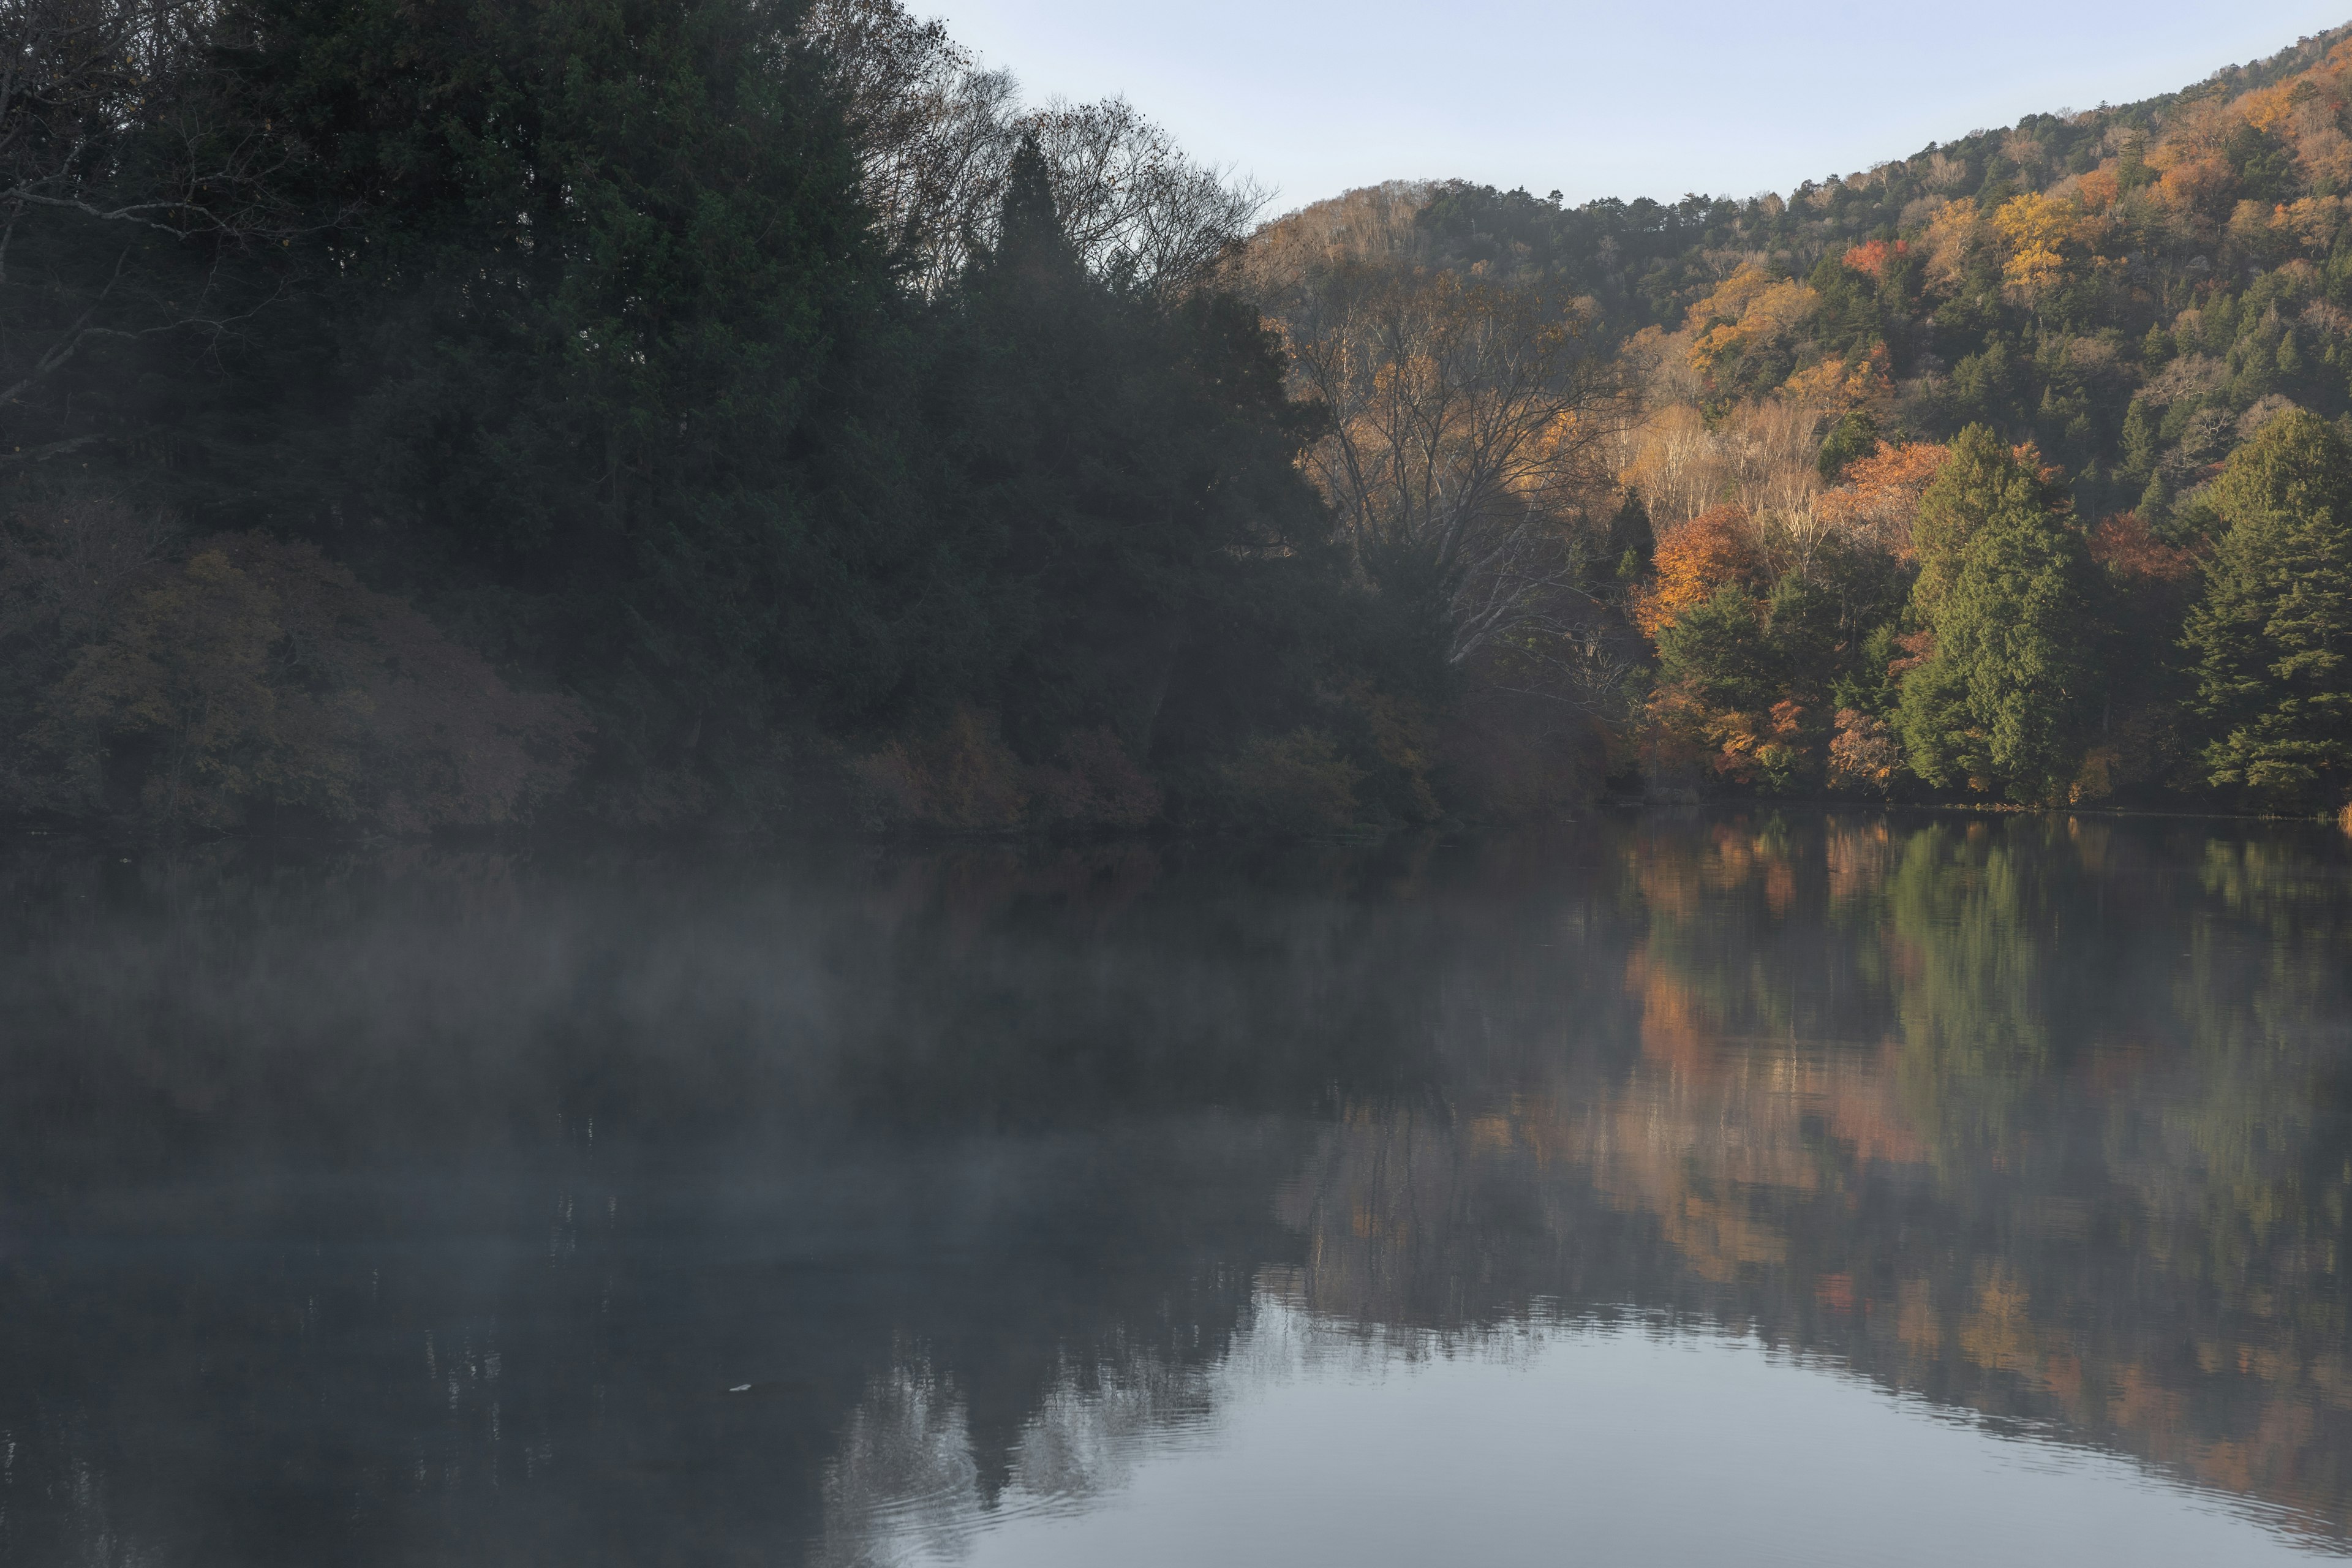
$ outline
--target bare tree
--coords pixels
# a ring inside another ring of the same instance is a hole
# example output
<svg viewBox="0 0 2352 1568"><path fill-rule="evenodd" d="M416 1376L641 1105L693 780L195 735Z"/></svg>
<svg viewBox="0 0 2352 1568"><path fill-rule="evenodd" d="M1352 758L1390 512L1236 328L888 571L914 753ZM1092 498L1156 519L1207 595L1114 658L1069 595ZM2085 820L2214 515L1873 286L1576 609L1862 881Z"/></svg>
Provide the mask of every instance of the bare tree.
<svg viewBox="0 0 2352 1568"><path fill-rule="evenodd" d="M1085 262L1099 274L1118 276L1170 298L1201 282L1242 238L1267 198L1257 186L1188 160L1171 136L1121 99L1025 110L1009 73L984 69L935 22L918 21L896 0L818 0L803 23L803 38L831 61L862 151L865 192L913 285L929 292L953 280L975 253L991 246L1013 155L1025 136L1034 136L1047 163L1058 215Z"/></svg>
<svg viewBox="0 0 2352 1568"><path fill-rule="evenodd" d="M1332 415L1329 434L1308 452L1307 465L1368 570L1418 572L1441 595L1448 626L1447 658L1458 666L1507 645L1524 650L1581 640L1598 607L1578 586L1590 541L1583 524L1587 500L1608 489L1598 458L1626 402L1612 360L1591 342L1589 306L1471 278L1348 264L1311 278L1276 304L1302 390L1321 400Z"/></svg>
<svg viewBox="0 0 2352 1568"><path fill-rule="evenodd" d="M992 223L1017 135L1018 89L1009 72L982 70L969 51L953 42L940 21L918 21L895 0L816 0L803 23L803 37L828 58L860 150L864 194L914 285L929 292L950 281L965 264L971 244Z"/></svg>
<svg viewBox="0 0 2352 1568"><path fill-rule="evenodd" d="M74 430L41 403L54 380L93 342L189 331L214 337L232 331L277 291L272 284L255 293L249 276L226 288L223 264L289 240L302 226L278 186L298 150L226 112L226 82L207 55L217 8L210 0L0 0L0 466L32 462L89 444L101 433Z"/></svg>
<svg viewBox="0 0 2352 1568"><path fill-rule="evenodd" d="M1239 243L1269 197L1255 184L1189 161L1167 131L1144 118L1122 98L1085 105L1052 104L1020 119L1017 131L1035 136L1050 173L1058 216L1081 257L1096 270L1128 275L1164 296L1181 294L1209 275Z"/></svg>

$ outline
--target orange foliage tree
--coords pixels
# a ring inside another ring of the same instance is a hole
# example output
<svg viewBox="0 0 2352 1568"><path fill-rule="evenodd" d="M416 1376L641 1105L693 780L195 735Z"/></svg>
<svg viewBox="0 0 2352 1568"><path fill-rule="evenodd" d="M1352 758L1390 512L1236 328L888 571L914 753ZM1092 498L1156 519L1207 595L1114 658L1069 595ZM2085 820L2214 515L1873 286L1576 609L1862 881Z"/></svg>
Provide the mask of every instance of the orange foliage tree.
<svg viewBox="0 0 2352 1568"><path fill-rule="evenodd" d="M1738 507L1724 506L1712 509L1666 536L1655 548L1655 581L1633 597L1633 620L1653 640L1691 607L1712 597L1718 589L1732 583L1755 586L1762 574L1762 563L1752 541L1748 516Z"/></svg>
<svg viewBox="0 0 2352 1568"><path fill-rule="evenodd" d="M1847 249L1842 259L1845 268L1881 279L1889 267L1908 258L1912 252L1906 241L1874 239Z"/></svg>
<svg viewBox="0 0 2352 1568"><path fill-rule="evenodd" d="M1948 454L1941 444L1916 442L1895 446L1881 443L1873 454L1848 465L1843 483L1824 493L1816 503L1816 512L1830 529L1906 560L1912 553L1911 528L1923 493Z"/></svg>

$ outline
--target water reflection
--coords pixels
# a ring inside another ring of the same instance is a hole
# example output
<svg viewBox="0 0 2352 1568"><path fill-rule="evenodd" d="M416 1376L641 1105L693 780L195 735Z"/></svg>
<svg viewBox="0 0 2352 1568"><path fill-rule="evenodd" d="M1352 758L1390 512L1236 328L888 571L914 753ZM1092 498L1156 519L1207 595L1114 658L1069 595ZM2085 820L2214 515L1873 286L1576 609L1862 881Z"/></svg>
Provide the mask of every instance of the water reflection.
<svg viewBox="0 0 2352 1568"><path fill-rule="evenodd" d="M1769 1447L1862 1455L1885 1496L1954 1467L2026 1535L1998 1549L2055 1560L2074 1529L2162 1549L2338 1552L2352 1537L2352 1350L2342 1268L2352 1171L2352 855L2340 837L2284 826L1790 814L1606 820L1544 841L1255 856L1131 847L919 857L106 857L34 846L5 866L0 1259L0 1561L443 1563L706 1561L1132 1560L1147 1523L1253 1515L1256 1548L1194 1534L1197 1550L1277 1562L1276 1540L1336 1541L1403 1496L1486 1561L1692 1525L1688 1497L1748 1495L1734 1462L1580 1492L1570 1521L1528 1467L1610 1467L1663 1408ZM1806 1484L1783 1475L1763 1499L1793 1557L1839 1561L1864 1537L1787 1512ZM1274 1496L1230 1466L1270 1437L1327 1456ZM1753 1533L1728 1510L1688 1550L1753 1556ZM1563 1378L1583 1424L1545 1426L1528 1399ZM1425 1561L1393 1531L1349 1561Z"/></svg>

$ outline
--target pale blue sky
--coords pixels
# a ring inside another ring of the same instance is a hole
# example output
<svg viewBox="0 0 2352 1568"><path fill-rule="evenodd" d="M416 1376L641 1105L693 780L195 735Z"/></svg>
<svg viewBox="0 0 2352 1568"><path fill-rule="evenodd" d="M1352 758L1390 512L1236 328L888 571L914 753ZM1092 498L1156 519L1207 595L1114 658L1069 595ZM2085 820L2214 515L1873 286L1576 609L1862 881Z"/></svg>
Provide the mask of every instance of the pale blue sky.
<svg viewBox="0 0 2352 1568"><path fill-rule="evenodd" d="M911 10L944 17L955 37L1019 76L1031 100L1125 94L1203 160L1237 167L1278 188L1276 212L1388 177L1459 176L1581 200L1602 195L1751 195L1863 167L2031 112L2126 101L2175 89L2352 18L2352 0L1944 0L1927 5L1801 0L1765 5L1450 0L1413 5L1385 0L1160 0L1150 5L1077 0L908 0Z"/></svg>

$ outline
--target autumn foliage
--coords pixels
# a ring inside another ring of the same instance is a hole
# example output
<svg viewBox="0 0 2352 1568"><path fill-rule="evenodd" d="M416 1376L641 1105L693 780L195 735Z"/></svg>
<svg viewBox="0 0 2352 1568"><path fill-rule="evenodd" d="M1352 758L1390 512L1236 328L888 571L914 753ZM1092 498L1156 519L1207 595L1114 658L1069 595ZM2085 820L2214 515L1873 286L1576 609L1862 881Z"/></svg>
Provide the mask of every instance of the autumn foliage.
<svg viewBox="0 0 2352 1568"><path fill-rule="evenodd" d="M1911 252L1908 243L1903 240L1874 239L1848 249L1843 257L1843 266L1877 279L1882 278L1889 267L1909 258Z"/></svg>
<svg viewBox="0 0 2352 1568"><path fill-rule="evenodd" d="M1911 528L1921 497L1948 454L1948 448L1937 443L1910 442L1895 446L1881 445L1876 452L1848 466L1842 483L1824 493L1816 505L1822 517L1834 527L1905 560L1912 553Z"/></svg>
<svg viewBox="0 0 2352 1568"><path fill-rule="evenodd" d="M1719 588L1730 584L1753 584L1759 579L1763 565L1753 543L1746 514L1735 506L1723 506L1710 510L1668 535L1656 548L1654 582L1634 598L1632 615L1643 632L1654 638L1690 608L1712 597Z"/></svg>
<svg viewBox="0 0 2352 1568"><path fill-rule="evenodd" d="M568 784L585 752L586 715L569 697L520 691L404 602L368 590L311 547L256 533L216 535L182 546L165 524L113 498L87 498L21 510L10 522L0 575L0 636L28 684L5 695L38 717L25 731L5 784L15 808L135 816L158 823L228 828L271 815L403 832L511 824Z"/></svg>
<svg viewBox="0 0 2352 1568"><path fill-rule="evenodd" d="M2093 559L2115 576L2129 581L2168 584L2186 583L2196 574L2198 558L2193 551L2158 539L2142 518L2133 511L2104 518L2090 532L2086 542Z"/></svg>

